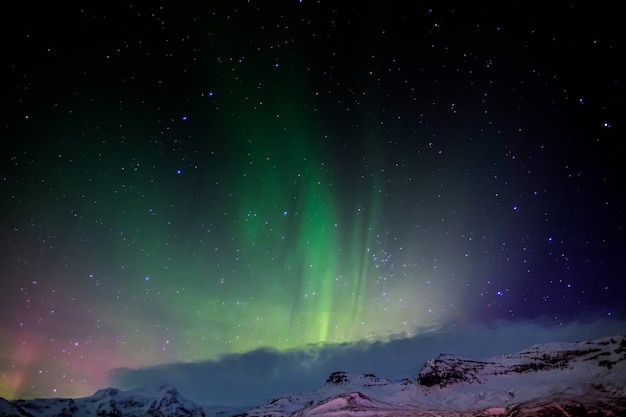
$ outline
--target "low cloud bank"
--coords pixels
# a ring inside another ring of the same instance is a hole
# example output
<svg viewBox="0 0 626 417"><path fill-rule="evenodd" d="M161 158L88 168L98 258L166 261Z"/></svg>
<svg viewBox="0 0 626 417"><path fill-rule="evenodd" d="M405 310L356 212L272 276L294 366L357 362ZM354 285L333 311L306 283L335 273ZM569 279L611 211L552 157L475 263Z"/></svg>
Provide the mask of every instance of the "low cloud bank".
<svg viewBox="0 0 626 417"><path fill-rule="evenodd" d="M176 386L182 395L201 404L210 405L246 406L259 405L270 399L294 393L305 392L321 387L330 373L338 370L356 373L371 373L392 379L415 378L425 360L441 353L452 353L476 359L484 359L501 354L519 351L537 343L562 342L572 342L626 333L626 321L606 318L599 318L583 322L574 322L558 325L550 325L540 322L496 322L489 324L457 325L451 324L440 329L425 331L411 338L396 338L383 342L312 346L306 349L281 352L269 349L259 349L245 353L224 355L218 359L188 363L175 363L137 369L118 368L110 372L111 385L124 389L168 383Z"/></svg>

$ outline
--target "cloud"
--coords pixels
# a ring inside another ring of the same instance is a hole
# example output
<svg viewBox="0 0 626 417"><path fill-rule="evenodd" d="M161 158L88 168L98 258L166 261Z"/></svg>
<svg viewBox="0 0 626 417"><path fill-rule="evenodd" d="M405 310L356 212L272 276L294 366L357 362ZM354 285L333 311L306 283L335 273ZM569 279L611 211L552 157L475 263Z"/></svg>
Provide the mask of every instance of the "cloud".
<svg viewBox="0 0 626 417"><path fill-rule="evenodd" d="M586 321L554 325L539 321L517 322L496 322L489 324L456 325L451 324L441 329L427 331L410 338L394 338L384 341L334 345L309 346L305 349L284 352L268 349L260 349L240 354L228 354L214 360L186 363L173 363L137 369L120 368L112 370L109 376L113 385L123 389L167 383L175 385L182 395L201 404L212 405L246 406L259 405L270 399L294 393L305 392L321 387L330 373L339 370L357 373L370 373L394 379L415 378L424 361L441 353L453 353L476 359L484 359L504 353L516 352L537 343L570 342L626 333L626 321L617 319L597 318Z"/></svg>
<svg viewBox="0 0 626 417"><path fill-rule="evenodd" d="M314 357L310 352L298 351L282 352L266 349L258 349L242 354L232 354L223 356L216 360L188 363L166 364L138 369L127 369L123 368L112 370L111 377L113 385L123 388L169 383L177 387L184 396L201 404L218 405L254 405L259 404L272 397L300 391L307 391L322 384L325 370L309 366Z"/></svg>

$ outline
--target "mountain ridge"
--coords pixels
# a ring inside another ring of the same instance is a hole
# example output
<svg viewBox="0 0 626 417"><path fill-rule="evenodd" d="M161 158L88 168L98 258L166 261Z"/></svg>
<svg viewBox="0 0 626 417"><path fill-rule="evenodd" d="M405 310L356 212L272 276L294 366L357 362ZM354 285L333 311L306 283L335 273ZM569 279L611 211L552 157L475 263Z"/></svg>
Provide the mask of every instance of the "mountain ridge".
<svg viewBox="0 0 626 417"><path fill-rule="evenodd" d="M87 397L14 400L0 399L0 417L127 417L144 416L161 417L178 416L197 417L220 416L258 417L381 416L426 416L459 417L483 415L519 417L535 415L550 416L626 416L626 336L619 335L581 342L537 344L516 353L509 353L482 360L471 359L451 354L442 354L425 362L414 379L395 381L372 374L357 374L340 371L332 372L323 385L317 390L270 399L260 406L245 409L201 406L183 397L174 386L166 384L123 391L112 387L102 389Z"/></svg>

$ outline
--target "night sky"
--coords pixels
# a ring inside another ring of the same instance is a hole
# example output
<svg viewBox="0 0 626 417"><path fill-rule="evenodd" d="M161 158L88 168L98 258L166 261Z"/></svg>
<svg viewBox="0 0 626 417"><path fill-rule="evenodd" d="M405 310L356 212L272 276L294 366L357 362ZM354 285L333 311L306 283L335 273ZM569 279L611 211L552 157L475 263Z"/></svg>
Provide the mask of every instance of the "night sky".
<svg viewBox="0 0 626 417"><path fill-rule="evenodd" d="M99 388L146 383L137 372L168 368L188 383L199 375L181 377L191 366L249 359L241 378L270 356L292 358L354 348L376 349L437 334L463 334L476 329L537 328L518 341L522 348L532 337L581 339L589 329L626 329L626 240L624 211L626 78L624 22L613 3L572 1L534 7L524 2L454 5L449 2L250 1L154 2L151 7L125 2L0 5L2 111L0 122L0 396L11 398L89 395ZM385 357L352 368L384 368ZM463 353L467 336L445 350ZM403 367L410 373L420 370L417 358Z"/></svg>

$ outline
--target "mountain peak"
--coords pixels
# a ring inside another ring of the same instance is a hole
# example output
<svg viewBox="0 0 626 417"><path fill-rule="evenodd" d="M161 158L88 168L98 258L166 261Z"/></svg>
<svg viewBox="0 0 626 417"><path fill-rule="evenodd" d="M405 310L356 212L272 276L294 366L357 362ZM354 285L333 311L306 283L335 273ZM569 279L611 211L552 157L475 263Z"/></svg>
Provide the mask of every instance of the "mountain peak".
<svg viewBox="0 0 626 417"><path fill-rule="evenodd" d="M112 398L118 395L120 391L119 389L111 387L106 387L108 388L101 389L95 392L92 396L92 398L95 398L102 399L106 397Z"/></svg>
<svg viewBox="0 0 626 417"><path fill-rule="evenodd" d="M157 386L140 388L124 391L110 387L96 391L92 396L74 399L61 398L28 400L18 400L0 403L0 416L15 417L80 416L84 415L101 416L115 416L119 417L128 416L172 416L205 417L205 413L201 407L192 401L183 398L173 385L163 384Z"/></svg>
<svg viewBox="0 0 626 417"><path fill-rule="evenodd" d="M325 383L325 386L344 386L350 384L358 386L371 386L392 384L392 381L386 378L379 377L371 373L357 374L353 374L343 371L337 371L330 374Z"/></svg>
<svg viewBox="0 0 626 417"><path fill-rule="evenodd" d="M626 338L622 336L616 336L589 341L569 343L554 343L533 345L529 348L517 353L501 355L484 361L468 359L460 356L445 354L440 355L435 358L427 360L419 372L417 380L419 386L444 388L454 384L464 383L477 384L501 375L518 375L539 373L547 376L546 372L559 370L578 378L580 372L589 374L592 370L597 375L605 374L615 366L621 366L626 364Z"/></svg>
<svg viewBox="0 0 626 417"><path fill-rule="evenodd" d="M337 371L330 374L325 383L325 385L343 385L348 383L349 381L349 377L347 373L343 371Z"/></svg>
<svg viewBox="0 0 626 417"><path fill-rule="evenodd" d="M443 354L436 358L427 360L421 369L418 375L418 384L427 387L437 386L442 388L451 384L462 382L466 382L471 383L480 381L479 375L488 363L464 358L459 356L447 354Z"/></svg>

